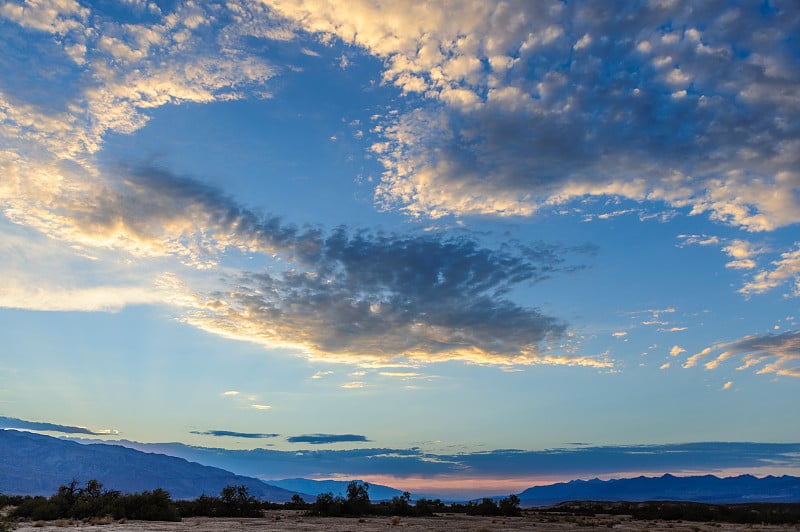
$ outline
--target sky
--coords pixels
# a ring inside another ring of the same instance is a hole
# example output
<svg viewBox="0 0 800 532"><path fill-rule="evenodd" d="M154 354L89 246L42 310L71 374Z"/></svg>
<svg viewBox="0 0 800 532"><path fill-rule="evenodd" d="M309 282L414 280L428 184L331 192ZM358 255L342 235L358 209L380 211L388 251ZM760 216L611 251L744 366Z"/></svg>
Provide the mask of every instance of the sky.
<svg viewBox="0 0 800 532"><path fill-rule="evenodd" d="M794 0L745 2L655 0L636 2L280 0L208 2L9 0L0 7L0 425L64 436L272 452L312 478L364 477L401 487L532 484L591 475L700 472L800 473L800 326L800 9ZM580 468L552 456L582 456Z"/></svg>

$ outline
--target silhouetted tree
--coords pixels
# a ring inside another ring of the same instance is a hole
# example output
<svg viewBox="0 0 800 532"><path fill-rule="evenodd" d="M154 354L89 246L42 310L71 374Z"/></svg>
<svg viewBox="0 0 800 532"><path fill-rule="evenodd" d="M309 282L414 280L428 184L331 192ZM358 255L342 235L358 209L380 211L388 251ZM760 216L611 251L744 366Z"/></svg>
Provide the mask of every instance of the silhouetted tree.
<svg viewBox="0 0 800 532"><path fill-rule="evenodd" d="M369 513L371 508L369 496L368 494L369 484L365 482L352 481L347 485L346 515L363 515Z"/></svg>
<svg viewBox="0 0 800 532"><path fill-rule="evenodd" d="M517 495L512 494L508 497L503 499L499 502L499 510L502 515L507 516L518 516L522 513L519 506L521 501Z"/></svg>

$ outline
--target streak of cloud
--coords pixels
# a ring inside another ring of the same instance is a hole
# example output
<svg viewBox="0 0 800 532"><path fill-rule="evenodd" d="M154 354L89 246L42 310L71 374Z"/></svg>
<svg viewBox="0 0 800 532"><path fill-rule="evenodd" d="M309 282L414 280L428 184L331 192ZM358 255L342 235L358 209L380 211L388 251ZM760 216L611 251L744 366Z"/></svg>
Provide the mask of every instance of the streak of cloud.
<svg viewBox="0 0 800 532"><path fill-rule="evenodd" d="M57 432L67 434L99 435L118 434L118 431L108 429L106 430L92 430L85 427L73 426L44 422L29 421L10 417L0 416L0 428L7 429L17 429L48 432Z"/></svg>
<svg viewBox="0 0 800 532"><path fill-rule="evenodd" d="M291 443L307 443L313 445L319 445L336 443L355 442L366 442L370 441L363 435L347 434L312 434L310 435L305 435L295 436L287 438L287 441Z"/></svg>
<svg viewBox="0 0 800 532"><path fill-rule="evenodd" d="M251 433L221 430L209 430L205 431L191 431L190 434L220 437L227 437L251 439L262 439L275 438L281 435L277 434Z"/></svg>

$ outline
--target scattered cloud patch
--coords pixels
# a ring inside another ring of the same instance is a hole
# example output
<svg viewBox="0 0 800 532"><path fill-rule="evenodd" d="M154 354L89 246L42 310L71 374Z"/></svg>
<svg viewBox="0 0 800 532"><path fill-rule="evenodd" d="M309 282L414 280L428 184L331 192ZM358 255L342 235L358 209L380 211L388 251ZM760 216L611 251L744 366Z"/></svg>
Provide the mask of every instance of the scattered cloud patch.
<svg viewBox="0 0 800 532"><path fill-rule="evenodd" d="M733 382L732 381L728 381L723 385L722 390L729 390L733 386Z"/></svg>
<svg viewBox="0 0 800 532"><path fill-rule="evenodd" d="M698 353L689 357L683 367L690 368L696 365L701 359L717 353L716 357L705 364L707 370L717 369L725 361L731 359L739 359L740 365L736 368L742 370L756 367L756 374L773 374L779 376L800 377L800 331L787 331L782 333L746 336L736 341L717 344L707 347Z"/></svg>

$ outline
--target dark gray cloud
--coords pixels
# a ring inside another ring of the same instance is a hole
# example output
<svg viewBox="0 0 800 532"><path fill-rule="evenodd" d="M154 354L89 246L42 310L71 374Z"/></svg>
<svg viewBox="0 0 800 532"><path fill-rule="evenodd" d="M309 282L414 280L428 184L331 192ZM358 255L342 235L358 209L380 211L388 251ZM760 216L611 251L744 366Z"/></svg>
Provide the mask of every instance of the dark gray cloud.
<svg viewBox="0 0 800 532"><path fill-rule="evenodd" d="M608 366L608 362L578 357L545 358L545 344L559 340L567 324L532 307L519 306L506 296L519 283L535 283L554 275L563 274L581 267L566 259L570 253L585 253L585 249L567 249L555 244L510 242L493 248L482 245L477 237L464 232L461 236L447 236L438 233L404 234L362 231L341 227L328 231L313 227L296 227L275 216L258 214L214 188L160 169L142 168L127 171L129 177L115 190L107 189L95 202L97 208L76 213L75 219L82 231L106 232L110 227L162 253L177 253L201 265L218 260L228 249L247 250L272 255L278 259L263 272L246 272L228 277L225 290L197 295L204 301L186 320L205 329L277 345L295 345L315 356L347 358L349 362L407 357L429 361L459 359L492 364L560 363Z"/></svg>
<svg viewBox="0 0 800 532"><path fill-rule="evenodd" d="M342 228L319 240L313 254L303 253L305 270L289 270L279 273L243 274L232 292L214 294L215 299L226 300L227 319L244 324L268 327L285 338L302 335L304 342L318 352L390 357L413 354L459 358L458 351L477 351L488 361L537 352L540 342L560 336L566 327L564 323L533 308L522 307L503 297L513 285L523 282L536 282L566 267L558 247L486 249L470 238L446 238L439 235L413 236L362 232L352 235Z"/></svg>
<svg viewBox="0 0 800 532"><path fill-rule="evenodd" d="M45 422L37 422L2 416L0 416L0 428L53 432L68 434L99 435L108 433L108 431L102 431L96 432L84 427L69 426Z"/></svg>
<svg viewBox="0 0 800 532"><path fill-rule="evenodd" d="M230 437L252 439L261 439L274 438L280 436L279 434L249 433L231 431L221 430L210 430L206 431L190 431L191 434L212 436L217 437Z"/></svg>
<svg viewBox="0 0 800 532"><path fill-rule="evenodd" d="M369 440L364 435L346 434L313 434L309 435L292 436L286 439L291 443L306 443L315 445L350 442L368 442Z"/></svg>

